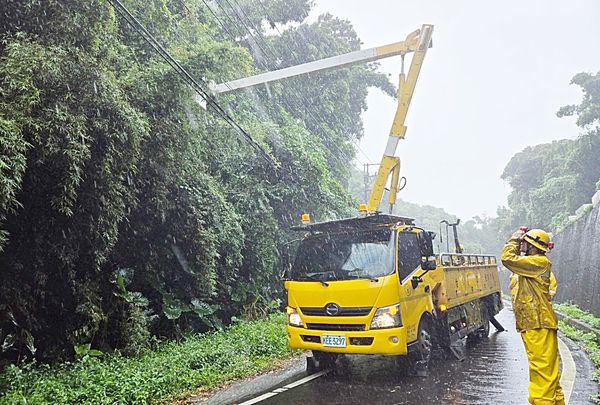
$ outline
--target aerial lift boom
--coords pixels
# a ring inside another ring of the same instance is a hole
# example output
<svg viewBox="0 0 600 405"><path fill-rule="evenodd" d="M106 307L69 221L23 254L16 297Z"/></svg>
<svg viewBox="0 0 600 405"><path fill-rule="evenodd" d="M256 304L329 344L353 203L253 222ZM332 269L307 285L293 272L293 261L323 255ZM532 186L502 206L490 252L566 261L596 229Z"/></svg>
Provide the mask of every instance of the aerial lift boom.
<svg viewBox="0 0 600 405"><path fill-rule="evenodd" d="M377 175L367 207L368 212L374 212L378 211L386 183L391 173L392 177L389 195L390 211L396 201L396 197L398 190L398 185L400 170L400 159L395 155L399 139L404 139L407 129L405 122L416 84L426 53L431 44L431 38L433 30L433 25L423 25L422 29L411 34L407 39L414 35L413 40L417 45L409 50L414 52L407 77L402 70L399 78L398 97L398 103L396 112L390 132L387 144ZM401 54L403 58L405 54Z"/></svg>
<svg viewBox="0 0 600 405"><path fill-rule="evenodd" d="M405 125L406 117L425 55L431 44L433 25L424 24L422 28L411 33L403 41L364 50L356 51L278 70L264 73L211 86L212 91L218 94L279 80L308 73L329 70L360 63L364 63L398 55L402 56L402 71L399 78L398 97L398 104L386 147L367 206L367 212L373 213L378 211L385 187L391 174L391 183L389 197L390 209L395 204L400 172L400 159L395 155L399 139L403 139L407 129ZM404 72L404 56L409 53L414 53L407 76ZM198 99L198 103L202 104L204 100Z"/></svg>

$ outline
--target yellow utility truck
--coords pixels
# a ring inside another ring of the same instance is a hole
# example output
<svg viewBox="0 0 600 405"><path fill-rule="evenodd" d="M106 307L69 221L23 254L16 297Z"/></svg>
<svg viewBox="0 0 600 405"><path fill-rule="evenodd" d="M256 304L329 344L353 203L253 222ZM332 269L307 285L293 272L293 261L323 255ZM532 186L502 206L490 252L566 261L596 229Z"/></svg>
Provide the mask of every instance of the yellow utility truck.
<svg viewBox="0 0 600 405"><path fill-rule="evenodd" d="M399 79L398 106L368 204L361 204L359 217L311 224L307 213L303 219L304 225L296 228L305 233L285 285L288 297L288 341L292 348L312 350L309 366L327 366L333 363L338 354L371 354L404 356L405 363L419 374L427 366L432 350L437 347L448 348L465 336L480 337L489 334L489 323L502 307L496 258L492 256L462 254L462 248L455 253L434 254L432 239L434 234L416 225L412 219L379 212L379 206L385 190L389 191L390 214L396 199L400 174L400 159L395 154L399 139L404 139L406 131L405 120L415 87L427 51L431 46L433 25L423 25L421 29L410 34L405 41L394 45L402 57L402 71ZM408 75L404 75L404 56L413 53Z"/></svg>
<svg viewBox="0 0 600 405"><path fill-rule="evenodd" d="M288 295L288 341L292 348L312 350L316 363L327 366L333 363L337 354L409 355L408 362L427 365L433 346L450 347L453 342L466 336L479 337L488 336L490 320L502 307L496 258L492 256L449 253L433 256L432 233L415 225L412 219L386 214L373 214L360 217L306 225L296 228L307 233L298 249L297 256L285 285Z"/></svg>

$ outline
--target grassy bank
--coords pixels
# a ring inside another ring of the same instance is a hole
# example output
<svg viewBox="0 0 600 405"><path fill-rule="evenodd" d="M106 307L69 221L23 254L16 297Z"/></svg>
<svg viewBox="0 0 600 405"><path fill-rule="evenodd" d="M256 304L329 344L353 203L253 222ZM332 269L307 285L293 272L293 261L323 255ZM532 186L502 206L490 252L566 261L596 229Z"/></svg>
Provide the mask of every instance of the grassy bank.
<svg viewBox="0 0 600 405"><path fill-rule="evenodd" d="M559 320L559 328L567 337L580 343L595 366L594 379L600 383L600 346L594 333L588 332L584 332ZM600 328L600 319L572 304L555 304L555 309L566 315L579 320L587 324L596 328ZM596 403L600 404L600 392L591 399Z"/></svg>
<svg viewBox="0 0 600 405"><path fill-rule="evenodd" d="M139 357L129 358L114 354L97 357L85 357L80 361L51 366L31 364L18 367L10 366L0 376L0 404L93 403L125 403L136 404L161 402L184 397L199 390L212 388L219 384L254 374L273 365L278 360L292 356L288 348L285 331L286 318L284 314L276 314L265 320L239 323L221 332L190 337L181 342L162 343L157 350L147 352Z"/></svg>
<svg viewBox="0 0 600 405"><path fill-rule="evenodd" d="M554 305L555 309L567 316L577 319L595 328L600 329L600 319L592 314L580 308L576 305L567 303L555 303Z"/></svg>

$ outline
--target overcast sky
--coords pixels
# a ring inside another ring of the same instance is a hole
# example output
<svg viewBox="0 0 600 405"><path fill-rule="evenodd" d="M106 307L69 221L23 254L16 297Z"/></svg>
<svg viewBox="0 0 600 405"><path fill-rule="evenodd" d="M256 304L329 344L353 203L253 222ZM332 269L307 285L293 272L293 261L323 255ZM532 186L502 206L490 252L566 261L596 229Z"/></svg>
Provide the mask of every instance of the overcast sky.
<svg viewBox="0 0 600 405"><path fill-rule="evenodd" d="M407 187L398 195L404 200L441 207L465 220L475 215L495 216L497 207L505 204L511 188L499 178L511 156L528 146L566 138L575 138L580 132L571 118L556 118L556 111L563 105L578 103L581 99L579 88L569 84L572 76L581 71L593 73L600 71L600 0L555 1L551 0L486 2L478 1L445 1L318 0L311 18L326 12L351 21L366 49L401 40L424 23L434 24L433 45L426 57L407 120L407 138L401 141L396 154L401 157L402 173L408 180ZM368 99L369 110L364 114L365 136L361 142L357 165L367 162L378 163L382 156L396 106L394 101L377 90L371 90ZM395 85L400 68L400 57L383 60L381 70L390 74Z"/></svg>

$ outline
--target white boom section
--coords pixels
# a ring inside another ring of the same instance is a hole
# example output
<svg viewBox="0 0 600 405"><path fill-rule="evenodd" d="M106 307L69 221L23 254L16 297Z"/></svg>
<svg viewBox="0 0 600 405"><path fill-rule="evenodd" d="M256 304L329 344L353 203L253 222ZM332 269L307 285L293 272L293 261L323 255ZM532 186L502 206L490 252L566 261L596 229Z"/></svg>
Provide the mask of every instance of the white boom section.
<svg viewBox="0 0 600 405"><path fill-rule="evenodd" d="M235 90L313 72L328 70L350 65L369 62L412 52L416 50L419 42L419 30L417 30L407 36L406 40L378 47L361 50L302 64L231 81L211 86L211 90L217 94L223 93Z"/></svg>
<svg viewBox="0 0 600 405"><path fill-rule="evenodd" d="M210 84L211 90L216 94L223 93L317 71L325 71L355 64L364 63L399 55L404 55L414 52L408 74L400 73L397 108L388 140L367 207L367 212L374 212L378 211L382 196L388 179L391 174L391 183L389 197L390 208L395 204L400 172L400 159L395 154L399 139L404 139L407 128L404 124L424 58L428 49L432 46L431 39L434 25L424 24L421 29L415 31L408 35L405 40L382 46L348 53L282 69L235 80L216 85ZM204 106L203 100L198 96L197 101ZM404 60L402 66L404 71Z"/></svg>

